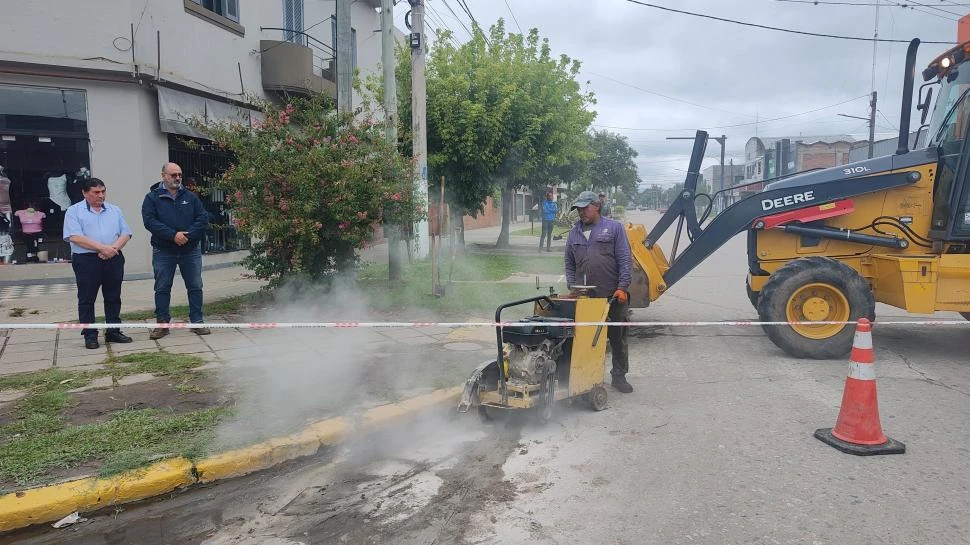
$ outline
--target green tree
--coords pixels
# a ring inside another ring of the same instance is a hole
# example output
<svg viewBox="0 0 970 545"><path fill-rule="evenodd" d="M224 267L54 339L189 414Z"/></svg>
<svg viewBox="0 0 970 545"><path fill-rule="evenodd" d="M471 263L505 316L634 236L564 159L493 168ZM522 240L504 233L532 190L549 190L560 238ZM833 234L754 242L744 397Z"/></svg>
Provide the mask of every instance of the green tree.
<svg viewBox="0 0 970 545"><path fill-rule="evenodd" d="M591 182L594 190L620 189L629 196L637 193L638 173L634 159L639 155L629 144L624 136L604 130L600 131L593 130L590 136L590 146L594 155L589 168Z"/></svg>
<svg viewBox="0 0 970 545"><path fill-rule="evenodd" d="M314 281L326 280L356 265L356 251L366 246L372 238L375 224L408 225L421 218L426 203L416 193L411 164L385 139L383 129L369 120L336 113L328 99L319 96L311 99L294 99L283 108L264 104L265 119L253 127L236 124L215 124L202 127L218 145L234 153L237 160L218 181L233 205L237 229L256 239L244 263L258 278L267 279L272 286L290 278L302 278Z"/></svg>
<svg viewBox="0 0 970 545"><path fill-rule="evenodd" d="M596 114L587 108L594 103L592 94L583 92L576 78L581 64L564 55L553 59L547 39L540 39L537 29L531 29L527 36L505 33L504 21L500 19L490 30L488 43L480 31L469 41L457 47L441 37L428 65L428 135L430 184L435 184L440 176L445 176L448 200L470 214L481 210L486 198L499 190L502 196L503 222L497 245L506 246L508 242L512 194L521 187L542 188L555 176L563 176L568 165L589 156L585 133Z"/></svg>

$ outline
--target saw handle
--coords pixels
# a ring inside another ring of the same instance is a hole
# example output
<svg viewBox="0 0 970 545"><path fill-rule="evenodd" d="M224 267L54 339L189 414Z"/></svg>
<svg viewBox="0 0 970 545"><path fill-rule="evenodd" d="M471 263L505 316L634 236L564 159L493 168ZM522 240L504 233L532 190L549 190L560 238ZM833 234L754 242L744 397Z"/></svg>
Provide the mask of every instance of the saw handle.
<svg viewBox="0 0 970 545"><path fill-rule="evenodd" d="M600 322L605 322L607 319L613 303L616 299L615 296L611 296L608 300L607 304L606 309L601 318ZM598 325L593 338L592 345L594 347L596 346L600 337L602 330L603 324Z"/></svg>

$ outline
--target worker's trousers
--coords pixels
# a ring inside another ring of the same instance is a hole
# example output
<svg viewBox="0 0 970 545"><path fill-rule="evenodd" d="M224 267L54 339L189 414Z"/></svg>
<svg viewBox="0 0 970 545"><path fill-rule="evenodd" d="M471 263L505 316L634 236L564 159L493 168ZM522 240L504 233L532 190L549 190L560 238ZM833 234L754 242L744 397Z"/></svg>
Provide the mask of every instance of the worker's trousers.
<svg viewBox="0 0 970 545"><path fill-rule="evenodd" d="M607 334L612 353L612 366L611 375L616 376L623 376L629 371L628 350L628 327L624 326L607 326ZM628 303L622 303L615 301L612 305L609 314L609 321L614 322L628 322L627 315Z"/></svg>

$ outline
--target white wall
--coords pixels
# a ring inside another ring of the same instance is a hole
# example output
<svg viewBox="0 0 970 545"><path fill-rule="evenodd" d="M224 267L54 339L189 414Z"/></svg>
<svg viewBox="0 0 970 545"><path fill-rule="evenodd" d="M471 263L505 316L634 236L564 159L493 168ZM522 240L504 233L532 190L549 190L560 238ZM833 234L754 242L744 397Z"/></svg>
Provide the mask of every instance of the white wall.
<svg viewBox="0 0 970 545"><path fill-rule="evenodd" d="M242 99L239 69L246 93L264 96L260 76L259 40L265 39L281 40L283 32L275 30L260 31L260 27L283 27L282 0L240 0L240 23L245 29L245 35L241 36L187 12L181 0L0 0L4 20L18 23L6 25L0 36L0 59L41 64L114 70L132 70L131 25L136 27L134 44L135 62L141 71L154 75L160 66L160 78L231 98ZM363 73L376 71L381 54L379 13L362 0L352 3L351 23L357 29L358 47L358 65ZM306 33L327 44L332 42L330 22L324 20L333 13L336 4L331 0L304 0L304 27L324 21Z"/></svg>

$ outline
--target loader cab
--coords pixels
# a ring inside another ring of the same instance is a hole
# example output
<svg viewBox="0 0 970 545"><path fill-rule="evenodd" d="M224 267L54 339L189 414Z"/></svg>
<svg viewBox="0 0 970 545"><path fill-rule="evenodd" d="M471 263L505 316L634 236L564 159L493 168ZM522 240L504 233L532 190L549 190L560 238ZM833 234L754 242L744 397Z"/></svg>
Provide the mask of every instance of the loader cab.
<svg viewBox="0 0 970 545"><path fill-rule="evenodd" d="M927 147L936 148L940 156L934 191L934 203L931 224L930 239L946 241L959 241L970 240L970 151L970 136L970 42L950 50L936 59L923 73L925 80L937 79L939 86L936 102L927 132ZM968 58L964 61L965 53Z"/></svg>

